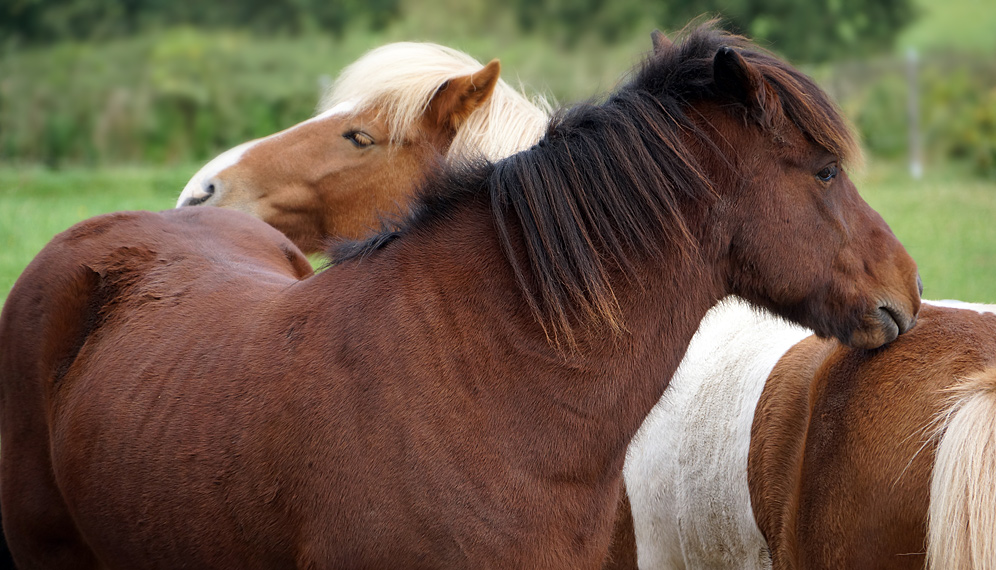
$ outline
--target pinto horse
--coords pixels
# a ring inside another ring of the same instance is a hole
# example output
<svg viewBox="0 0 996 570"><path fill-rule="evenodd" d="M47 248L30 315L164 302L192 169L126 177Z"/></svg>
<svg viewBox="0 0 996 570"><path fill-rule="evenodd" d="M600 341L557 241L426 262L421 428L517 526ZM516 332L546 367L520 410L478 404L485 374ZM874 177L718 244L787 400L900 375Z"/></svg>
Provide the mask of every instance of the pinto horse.
<svg viewBox="0 0 996 570"><path fill-rule="evenodd" d="M640 568L923 568L929 551L933 568L986 568L996 563L996 550L991 521L996 511L996 331L996 306L926 301L914 330L884 348L873 351L858 350L811 336L811 331L761 312L732 297L706 315L667 391L631 444L624 472L629 499L619 511L631 509ZM636 558L624 551L617 558Z"/></svg>
<svg viewBox="0 0 996 570"><path fill-rule="evenodd" d="M24 568L289 567L318 568L599 568L607 554L627 444L666 387L704 313L731 292L854 346L874 349L912 327L920 306L916 266L880 217L862 200L841 166L856 146L830 99L806 76L747 41L704 24L675 44L659 45L629 82L598 105L580 105L557 116L540 144L504 160L447 166L427 180L411 216L393 231L338 250L334 267L308 278L299 251L243 213L214 208L108 215L80 223L49 243L14 285L0 320L0 496L11 551ZM246 234L264 236L256 254Z"/></svg>
<svg viewBox="0 0 996 570"><path fill-rule="evenodd" d="M978 306L960 310L926 305L914 333L884 350L868 352L849 349L822 339L810 338L791 348L774 368L761 395L753 422L748 470L751 500L760 530L769 544L774 568L923 568L926 553L932 568L991 568L996 566L996 464L996 306Z"/></svg>
<svg viewBox="0 0 996 570"><path fill-rule="evenodd" d="M207 205L227 207L247 212L280 229L307 253L319 252L331 237L361 238L374 231L381 216L397 215L405 210L417 185L442 154L450 160L480 155L494 161L537 143L548 123L548 106L541 98L532 103L500 79L497 59L485 66L461 52L436 44L400 42L373 49L343 71L315 117L273 135L242 144L218 156L195 174L182 191L176 206Z"/></svg>

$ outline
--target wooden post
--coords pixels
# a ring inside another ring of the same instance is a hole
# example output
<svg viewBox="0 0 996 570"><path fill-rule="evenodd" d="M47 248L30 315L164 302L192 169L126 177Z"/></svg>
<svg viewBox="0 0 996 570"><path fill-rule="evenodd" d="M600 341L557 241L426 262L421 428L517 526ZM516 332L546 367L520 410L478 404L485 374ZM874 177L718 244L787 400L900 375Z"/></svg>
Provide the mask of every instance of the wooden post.
<svg viewBox="0 0 996 570"><path fill-rule="evenodd" d="M907 68L908 94L909 154L910 174L916 180L922 179L923 173L922 138L920 130L919 111L918 55L915 48L908 48L906 58Z"/></svg>

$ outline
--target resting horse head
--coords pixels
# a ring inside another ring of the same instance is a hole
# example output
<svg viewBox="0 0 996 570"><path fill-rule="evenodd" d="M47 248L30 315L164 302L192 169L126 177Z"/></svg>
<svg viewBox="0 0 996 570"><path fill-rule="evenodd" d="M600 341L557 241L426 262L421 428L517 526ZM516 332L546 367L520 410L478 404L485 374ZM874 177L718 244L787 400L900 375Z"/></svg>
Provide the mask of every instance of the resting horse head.
<svg viewBox="0 0 996 570"><path fill-rule="evenodd" d="M320 251L329 237L360 238L377 226L378 217L403 213L417 184L442 154L452 158L478 155L497 160L536 142L547 122L547 114L499 78L500 67L497 60L483 66L466 54L439 45L401 42L374 49L343 71L317 116L271 136L244 143L216 157L192 177L179 197L177 206L209 205L233 208L256 216L281 230L307 253Z"/></svg>
<svg viewBox="0 0 996 570"><path fill-rule="evenodd" d="M744 48L739 39L733 38L712 57L710 70L701 70L702 81L689 83L682 92L666 94L661 103L668 110L678 102L704 98L688 119L705 137L699 140L714 146L711 185L719 194L707 215L717 221L705 246L726 255L724 277L733 293L850 346L873 348L887 343L914 325L922 286L915 265L880 216L863 202L844 167L860 159L858 146L834 103L807 77L763 50ZM672 59L675 47L655 33L655 51L663 55L649 65L661 67L663 76L684 71Z"/></svg>

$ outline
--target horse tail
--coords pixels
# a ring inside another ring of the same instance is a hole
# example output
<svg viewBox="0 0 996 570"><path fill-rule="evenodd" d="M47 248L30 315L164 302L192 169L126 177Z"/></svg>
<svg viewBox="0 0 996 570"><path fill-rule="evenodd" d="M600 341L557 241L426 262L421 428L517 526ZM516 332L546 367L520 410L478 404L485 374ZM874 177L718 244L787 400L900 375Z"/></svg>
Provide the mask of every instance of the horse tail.
<svg viewBox="0 0 996 570"><path fill-rule="evenodd" d="M927 553L928 569L996 569L996 443L996 365L991 367L951 388L951 402L945 413L943 431L936 454L931 484L928 524Z"/></svg>

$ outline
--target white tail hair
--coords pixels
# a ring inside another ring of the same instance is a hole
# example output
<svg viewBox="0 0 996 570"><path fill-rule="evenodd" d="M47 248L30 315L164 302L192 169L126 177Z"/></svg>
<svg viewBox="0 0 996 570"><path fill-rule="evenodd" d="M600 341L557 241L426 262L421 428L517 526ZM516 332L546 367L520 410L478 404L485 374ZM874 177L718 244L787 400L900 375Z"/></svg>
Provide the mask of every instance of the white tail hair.
<svg viewBox="0 0 996 570"><path fill-rule="evenodd" d="M950 388L952 402L945 413L931 481L927 547L928 568L935 570L996 570L996 366L991 366L984 371Z"/></svg>
<svg viewBox="0 0 996 570"><path fill-rule="evenodd" d="M431 43L397 42L373 49L344 69L320 105L319 110L326 110L340 103L349 101L355 104L355 113L379 106L396 143L406 138L417 125L439 87L448 80L480 71L484 66L469 55L454 49ZM530 100L500 79L489 101L473 112L458 130L447 158L479 155L492 160L501 159L532 146L543 136L549 121L550 105L541 96Z"/></svg>

